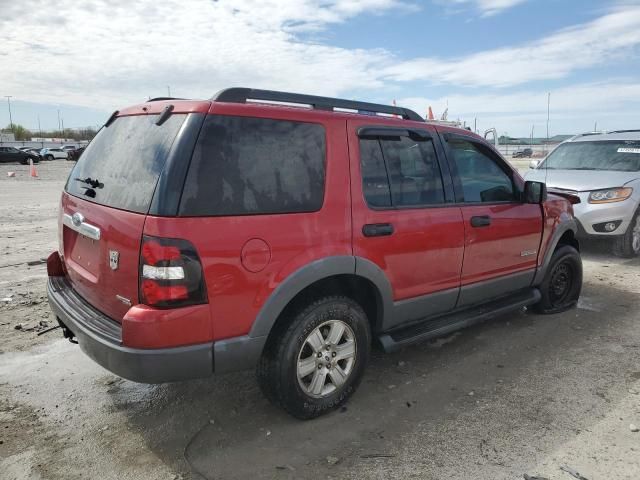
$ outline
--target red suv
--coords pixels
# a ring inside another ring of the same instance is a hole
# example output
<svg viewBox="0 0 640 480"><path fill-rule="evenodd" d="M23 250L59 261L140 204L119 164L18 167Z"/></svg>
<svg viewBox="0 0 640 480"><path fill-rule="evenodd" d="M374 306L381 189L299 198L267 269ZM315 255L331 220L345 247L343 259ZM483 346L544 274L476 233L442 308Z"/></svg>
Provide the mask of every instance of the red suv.
<svg viewBox="0 0 640 480"><path fill-rule="evenodd" d="M70 175L62 195L59 222L59 250L48 257L48 299L66 337L79 343L88 356L117 375L140 382L155 383L209 376L214 373L255 367L261 388L270 399L298 418L312 418L345 402L360 382L374 338L387 351L447 333L495 315L528 306L545 313L562 311L576 304L581 289L582 270L571 203L565 198L548 194L543 183L524 181L490 144L469 131L426 122L413 111L398 107L262 90L235 88L222 91L210 101L161 99L115 112L85 151Z"/></svg>

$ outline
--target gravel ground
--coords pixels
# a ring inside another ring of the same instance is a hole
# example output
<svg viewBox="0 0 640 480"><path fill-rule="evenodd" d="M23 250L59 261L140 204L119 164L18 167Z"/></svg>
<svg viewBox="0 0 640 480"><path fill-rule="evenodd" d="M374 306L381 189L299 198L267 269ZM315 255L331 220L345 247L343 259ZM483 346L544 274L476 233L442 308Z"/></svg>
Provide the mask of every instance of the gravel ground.
<svg viewBox="0 0 640 480"><path fill-rule="evenodd" d="M577 478L560 467L576 471L589 480L634 479L640 478L640 433L630 431L632 424L640 426L640 329L638 325L640 259L624 260L611 257L601 245L584 245L585 284L579 308L562 314L541 317L521 311L430 343L414 346L389 356L376 351L359 390L344 410L310 422L297 422L271 406L261 395L251 372L219 376L205 380L153 386L137 384L117 378L90 361L77 347L61 339L59 329L39 336L38 332L52 325L45 299L45 268L40 262L55 247L58 196L71 165L65 162L43 162L38 168L39 180L28 179L26 167L0 164L0 301L0 327L0 479L143 479L154 478L263 479L335 478L346 479L522 479L524 473L554 480ZM8 171L17 171L16 178L7 178Z"/></svg>

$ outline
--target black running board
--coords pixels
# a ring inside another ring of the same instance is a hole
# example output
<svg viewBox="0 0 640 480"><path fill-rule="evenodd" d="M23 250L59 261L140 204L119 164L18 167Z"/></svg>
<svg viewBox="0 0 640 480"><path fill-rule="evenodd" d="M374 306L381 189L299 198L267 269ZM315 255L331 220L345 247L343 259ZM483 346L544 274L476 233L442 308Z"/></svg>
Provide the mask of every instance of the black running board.
<svg viewBox="0 0 640 480"><path fill-rule="evenodd" d="M390 331L381 335L379 339L385 351L390 352L395 351L407 345L438 337L524 307L537 303L542 298L538 288L531 288L515 294L484 304L453 312L437 318Z"/></svg>

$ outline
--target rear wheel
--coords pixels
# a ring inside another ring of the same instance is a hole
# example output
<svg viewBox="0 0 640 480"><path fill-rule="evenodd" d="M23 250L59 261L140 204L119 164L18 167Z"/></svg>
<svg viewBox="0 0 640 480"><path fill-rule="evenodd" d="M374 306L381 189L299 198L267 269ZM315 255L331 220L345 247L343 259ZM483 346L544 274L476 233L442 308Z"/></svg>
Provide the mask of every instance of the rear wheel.
<svg viewBox="0 0 640 480"><path fill-rule="evenodd" d="M541 299L533 308L536 312L541 313L549 314L562 312L575 306L579 298L582 286L582 262L579 252L573 247L568 245L564 245L557 248L553 255L544 279L539 288L542 295Z"/></svg>
<svg viewBox="0 0 640 480"><path fill-rule="evenodd" d="M263 354L257 370L258 381L262 390L271 401L299 419L311 419L342 405L356 389L362 377L370 351L371 337L368 319L360 305L345 296L328 296L304 306L291 316L279 332L272 336Z"/></svg>
<svg viewBox="0 0 640 480"><path fill-rule="evenodd" d="M613 251L614 255L626 258L631 258L640 255L640 209L638 209L634 215L631 222L628 227L626 233L616 238L613 245Z"/></svg>

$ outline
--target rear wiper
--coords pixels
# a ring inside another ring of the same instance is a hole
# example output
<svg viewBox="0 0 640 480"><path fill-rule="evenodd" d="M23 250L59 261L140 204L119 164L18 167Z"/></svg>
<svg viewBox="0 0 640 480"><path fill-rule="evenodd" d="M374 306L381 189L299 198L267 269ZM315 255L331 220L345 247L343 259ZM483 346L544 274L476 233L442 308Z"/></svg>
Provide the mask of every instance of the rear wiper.
<svg viewBox="0 0 640 480"><path fill-rule="evenodd" d="M88 185L93 188L103 188L104 184L100 182L96 179L91 179L89 176L85 179L75 178L74 180L84 183Z"/></svg>

